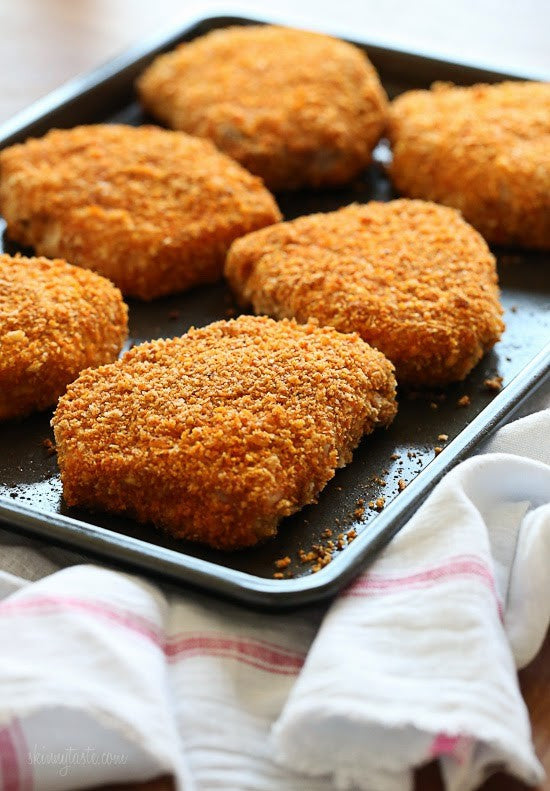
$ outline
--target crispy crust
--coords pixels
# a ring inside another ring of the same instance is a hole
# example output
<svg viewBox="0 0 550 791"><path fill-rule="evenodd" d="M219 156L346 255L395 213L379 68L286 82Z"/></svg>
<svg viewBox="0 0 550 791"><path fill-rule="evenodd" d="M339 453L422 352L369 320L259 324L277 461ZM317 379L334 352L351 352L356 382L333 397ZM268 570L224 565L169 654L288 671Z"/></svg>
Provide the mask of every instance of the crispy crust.
<svg viewBox="0 0 550 791"><path fill-rule="evenodd" d="M480 235L464 221L455 210L420 201L398 200L387 203L355 204L332 213L312 215L259 231L236 241L230 249L224 270L234 291L243 303L252 305L255 311L279 318L292 316L302 323L311 318L344 332L355 331L393 361L399 381L419 385L439 385L464 378L485 352L493 346L503 330L494 259Z"/></svg>
<svg viewBox="0 0 550 791"><path fill-rule="evenodd" d="M0 209L8 224L8 234L22 244L34 246L39 253L52 256L58 255L110 278L126 294L146 299L183 290L199 283L213 282L220 277L226 250L234 238L281 219L273 198L258 180L206 141L152 127L135 128L121 125L98 125L51 131L45 137L8 148L0 153Z"/></svg>
<svg viewBox="0 0 550 791"><path fill-rule="evenodd" d="M107 363L116 359L127 336L127 310L119 290L103 277L71 265L62 260L0 256L0 420L20 416L52 406L82 369Z"/></svg>
<svg viewBox="0 0 550 791"><path fill-rule="evenodd" d="M177 537L204 542L224 550L248 546L275 534L279 520L312 501L338 468L349 462L359 439L379 425L388 425L396 414L395 383L392 364L355 335L343 335L332 329L243 315L233 321L221 321L170 340L159 340L137 346L116 363L83 373L60 400L53 421L66 503L131 514L141 521L150 521Z"/></svg>
<svg viewBox="0 0 550 791"><path fill-rule="evenodd" d="M169 126L211 139L217 146L262 178L273 189L294 188L305 185L337 184L348 181L370 162L371 152L383 131L387 110L387 98L374 69L362 51L352 45L323 35L272 26L232 27L212 32L157 58L138 80L137 86L144 106Z"/></svg>
<svg viewBox="0 0 550 791"><path fill-rule="evenodd" d="M393 162L390 172L397 189L404 195L432 200L460 209L466 220L472 223L488 241L500 244L514 244L535 248L550 249L550 83L505 82L497 85L477 85L466 89L436 83L430 91L411 91L396 99L391 106L389 134L393 145Z"/></svg>

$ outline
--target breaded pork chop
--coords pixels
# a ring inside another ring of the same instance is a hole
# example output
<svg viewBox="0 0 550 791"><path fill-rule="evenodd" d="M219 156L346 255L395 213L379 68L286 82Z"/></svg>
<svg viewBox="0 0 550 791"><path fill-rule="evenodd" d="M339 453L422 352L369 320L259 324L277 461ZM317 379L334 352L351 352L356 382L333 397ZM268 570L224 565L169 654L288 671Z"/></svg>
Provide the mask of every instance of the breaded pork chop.
<svg viewBox="0 0 550 791"><path fill-rule="evenodd" d="M81 374L60 401L53 420L65 500L70 505L80 505L133 515L140 521L150 521L175 536L202 542L227 550L253 545L275 534L279 520L311 502L334 474L336 468L346 465L362 436L391 422L396 411L393 365L355 335L345 335L313 324L299 325L292 321L276 322L266 317L242 316L235 320L221 321L170 340L158 340L135 347L118 362Z"/></svg>
<svg viewBox="0 0 550 791"><path fill-rule="evenodd" d="M96 125L49 132L45 137L10 147L0 153L0 209L7 222L9 236L25 245L32 245L41 255L60 256L108 277L126 294L146 299L186 289L196 284L212 282L220 277L226 250L236 237L281 219L275 201L259 181L207 141L153 127L134 127L119 125Z"/></svg>
<svg viewBox="0 0 550 791"><path fill-rule="evenodd" d="M393 162L390 173L397 189L406 196L428 199L458 208L489 242L546 249L550 248L550 83L507 82L495 85L481 85L465 88L436 83L430 91L411 91L397 98L391 106L390 136L393 147Z"/></svg>
<svg viewBox="0 0 550 791"><path fill-rule="evenodd" d="M103 277L71 265L62 260L0 256L0 420L24 415L53 405L82 369L111 362L117 358L127 334L127 309L117 288Z"/></svg>
<svg viewBox="0 0 550 791"><path fill-rule="evenodd" d="M422 201L397 200L387 203L372 202L365 205L352 205L335 212L302 217L243 237L231 246L224 271L236 295L257 312L280 318L295 317L300 323L312 318L345 332L354 331L393 361L399 381L416 385L438 385L462 379L497 340L503 330L495 261L482 238L455 210Z"/></svg>
<svg viewBox="0 0 550 791"><path fill-rule="evenodd" d="M350 180L370 162L371 152L381 135L386 121L387 98L374 69L361 49L328 36L292 29L266 25L228 28L212 32L157 58L138 80L138 89L144 106L170 127L211 139L217 147L263 178L269 187L278 190L308 185L339 184Z"/></svg>

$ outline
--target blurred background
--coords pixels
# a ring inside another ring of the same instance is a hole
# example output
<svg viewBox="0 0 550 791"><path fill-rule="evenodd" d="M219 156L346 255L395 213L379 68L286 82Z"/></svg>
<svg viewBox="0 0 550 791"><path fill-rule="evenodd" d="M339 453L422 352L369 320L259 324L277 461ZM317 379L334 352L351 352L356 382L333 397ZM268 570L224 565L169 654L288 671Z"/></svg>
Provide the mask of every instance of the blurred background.
<svg viewBox="0 0 550 791"><path fill-rule="evenodd" d="M46 0L0 0L0 27L2 34L0 53L0 123L38 98L72 77L99 65L145 37L180 26L196 17L226 12L256 16L389 46L541 79L550 79L550 0L385 0L279 0L275 3L249 0L223 4L209 0Z"/></svg>

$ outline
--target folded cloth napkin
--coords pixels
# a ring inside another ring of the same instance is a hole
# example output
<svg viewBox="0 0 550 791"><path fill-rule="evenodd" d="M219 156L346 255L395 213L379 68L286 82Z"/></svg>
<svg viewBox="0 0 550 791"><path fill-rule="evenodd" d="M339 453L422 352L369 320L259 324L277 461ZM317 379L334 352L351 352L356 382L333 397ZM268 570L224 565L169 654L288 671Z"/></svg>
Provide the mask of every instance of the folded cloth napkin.
<svg viewBox="0 0 550 791"><path fill-rule="evenodd" d="M550 409L502 428L487 448L491 453L471 458L449 474L370 568L327 609L318 606L283 615L264 615L196 594L163 592L137 577L90 565L74 565L55 572L56 554L46 556L5 533L1 546L0 603L0 779L4 790L80 788L173 774L178 788L188 791L328 791L333 788L396 791L412 787L412 769L433 757L440 757L448 791L473 790L489 772L501 767L529 783L540 782L543 773L532 748L528 716L518 689L515 667L527 664L541 646L550 618L550 462L547 443L550 432ZM59 563L73 562L65 552Z"/></svg>

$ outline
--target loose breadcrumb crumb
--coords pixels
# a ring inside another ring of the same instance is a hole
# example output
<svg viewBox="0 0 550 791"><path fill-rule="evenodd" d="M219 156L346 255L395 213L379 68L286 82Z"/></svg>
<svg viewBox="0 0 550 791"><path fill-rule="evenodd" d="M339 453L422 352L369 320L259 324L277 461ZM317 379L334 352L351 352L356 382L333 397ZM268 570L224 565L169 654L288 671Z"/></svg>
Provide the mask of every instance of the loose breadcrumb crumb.
<svg viewBox="0 0 550 791"><path fill-rule="evenodd" d="M493 376L495 377L485 379L483 384L485 389L489 391L498 392L502 390L503 382L503 376Z"/></svg>
<svg viewBox="0 0 550 791"><path fill-rule="evenodd" d="M50 438L45 438L42 442L43 447L45 448L49 456L55 455L57 451L55 445Z"/></svg>

